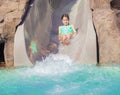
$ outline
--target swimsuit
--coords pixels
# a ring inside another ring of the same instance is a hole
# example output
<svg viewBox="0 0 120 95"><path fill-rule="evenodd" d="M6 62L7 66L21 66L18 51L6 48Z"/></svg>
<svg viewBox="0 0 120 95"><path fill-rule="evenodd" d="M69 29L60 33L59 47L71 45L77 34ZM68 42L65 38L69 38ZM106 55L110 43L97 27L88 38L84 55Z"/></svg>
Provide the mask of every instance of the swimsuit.
<svg viewBox="0 0 120 95"><path fill-rule="evenodd" d="M69 26L61 26L60 29L60 34L65 35L73 34L74 32L73 27L72 29L72 25L67 25Z"/></svg>

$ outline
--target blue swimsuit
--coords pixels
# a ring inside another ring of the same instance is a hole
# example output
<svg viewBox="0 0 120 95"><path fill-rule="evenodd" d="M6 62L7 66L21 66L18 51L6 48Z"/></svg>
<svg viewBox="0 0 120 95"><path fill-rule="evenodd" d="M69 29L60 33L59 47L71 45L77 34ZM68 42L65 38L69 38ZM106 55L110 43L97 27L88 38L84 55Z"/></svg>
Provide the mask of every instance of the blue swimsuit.
<svg viewBox="0 0 120 95"><path fill-rule="evenodd" d="M75 33L74 32L72 25L67 25L69 26L61 26L60 29L60 34L63 35L67 35Z"/></svg>

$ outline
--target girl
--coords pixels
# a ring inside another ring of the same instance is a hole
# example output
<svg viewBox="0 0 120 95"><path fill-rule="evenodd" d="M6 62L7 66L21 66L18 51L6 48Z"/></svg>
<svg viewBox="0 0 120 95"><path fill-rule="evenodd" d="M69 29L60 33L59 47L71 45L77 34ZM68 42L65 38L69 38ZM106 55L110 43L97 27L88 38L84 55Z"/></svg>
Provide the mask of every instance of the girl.
<svg viewBox="0 0 120 95"><path fill-rule="evenodd" d="M67 14L63 14L61 18L63 25L64 26L59 26L59 39L60 43L65 44L63 45L68 45L70 41L70 39L74 37L76 35L76 31L73 25L69 25L69 15Z"/></svg>

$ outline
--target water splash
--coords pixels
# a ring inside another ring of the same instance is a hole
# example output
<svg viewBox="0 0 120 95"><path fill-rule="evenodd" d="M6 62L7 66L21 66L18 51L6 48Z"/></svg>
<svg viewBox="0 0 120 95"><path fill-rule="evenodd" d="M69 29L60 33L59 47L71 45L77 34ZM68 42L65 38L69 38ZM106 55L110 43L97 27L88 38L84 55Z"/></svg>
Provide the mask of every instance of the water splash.
<svg viewBox="0 0 120 95"><path fill-rule="evenodd" d="M73 64L73 62L68 56L59 54L55 54L57 55L52 55L48 56L45 60L38 62L40 61L37 61L35 66L26 70L25 70L24 74L27 73L29 74L27 75L33 75L33 74L42 76L46 76L47 74L47 76L60 75L67 74L71 72L79 70L78 66L75 64ZM21 73L21 70L20 71Z"/></svg>

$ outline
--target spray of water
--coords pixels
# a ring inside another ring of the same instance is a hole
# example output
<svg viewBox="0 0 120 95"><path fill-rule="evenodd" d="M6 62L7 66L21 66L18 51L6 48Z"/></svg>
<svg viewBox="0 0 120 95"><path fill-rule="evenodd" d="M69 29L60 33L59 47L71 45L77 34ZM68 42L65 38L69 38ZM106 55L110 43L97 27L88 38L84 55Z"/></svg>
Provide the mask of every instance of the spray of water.
<svg viewBox="0 0 120 95"><path fill-rule="evenodd" d="M73 61L66 55L57 54L55 55L51 55L46 58L46 59L41 62L42 61L36 61L36 65L34 67L23 70L25 68L22 68L22 74L25 74L25 76L28 75L28 76L35 75L46 76L61 75L67 74L78 70L80 69L78 68L77 64L73 63ZM18 72L21 72L21 69L19 69L20 71Z"/></svg>

